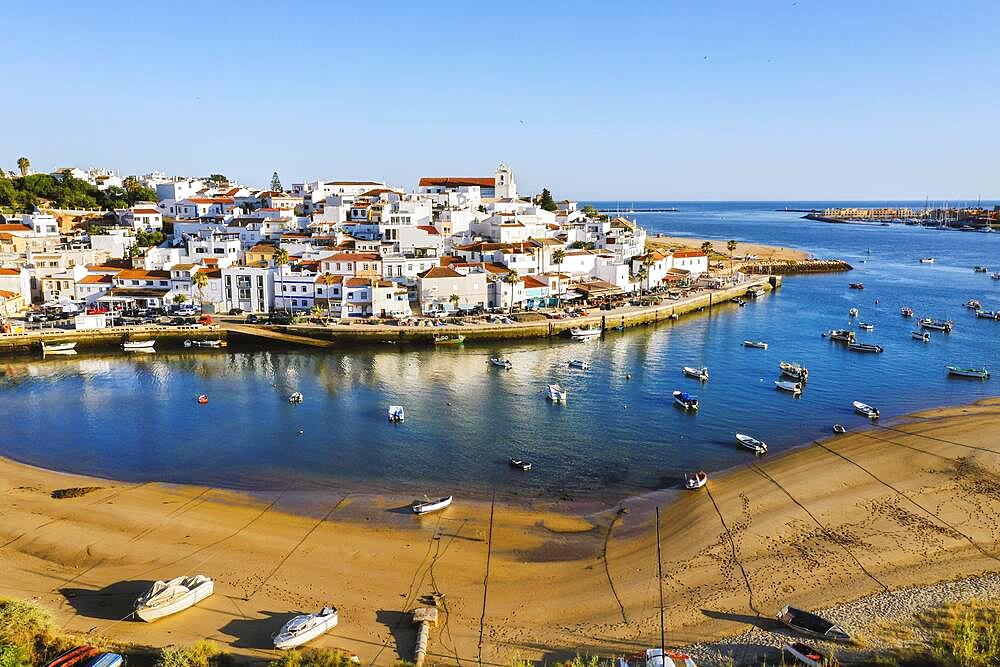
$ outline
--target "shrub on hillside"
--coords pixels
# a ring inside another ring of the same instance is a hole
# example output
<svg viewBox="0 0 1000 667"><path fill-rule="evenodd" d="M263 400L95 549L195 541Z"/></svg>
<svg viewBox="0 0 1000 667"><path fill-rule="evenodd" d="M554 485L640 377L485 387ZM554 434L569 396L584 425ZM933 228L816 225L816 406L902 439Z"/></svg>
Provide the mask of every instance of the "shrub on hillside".
<svg viewBox="0 0 1000 667"><path fill-rule="evenodd" d="M315 648L308 648L303 650L291 650L284 653L276 660L269 663L269 667L354 667L355 665L350 655L338 650Z"/></svg>
<svg viewBox="0 0 1000 667"><path fill-rule="evenodd" d="M31 663L36 664L42 662L47 653L47 648L57 639L58 633L47 610L31 602L4 598L0 600L0 644L12 646L24 652Z"/></svg>
<svg viewBox="0 0 1000 667"><path fill-rule="evenodd" d="M31 667L31 662L27 651L21 647L10 644L0 644L0 667Z"/></svg>
<svg viewBox="0 0 1000 667"><path fill-rule="evenodd" d="M200 640L193 645L184 647L170 647L163 649L156 667L225 667L232 664L232 657L223 651L216 643L209 640Z"/></svg>

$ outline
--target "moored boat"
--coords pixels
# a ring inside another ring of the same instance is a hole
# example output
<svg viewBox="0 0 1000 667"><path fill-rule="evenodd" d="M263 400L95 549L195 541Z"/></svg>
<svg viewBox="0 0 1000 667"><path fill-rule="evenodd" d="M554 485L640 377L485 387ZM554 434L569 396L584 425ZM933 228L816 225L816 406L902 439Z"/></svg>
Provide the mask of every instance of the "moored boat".
<svg viewBox="0 0 1000 667"><path fill-rule="evenodd" d="M809 667L826 667L831 664L829 658L817 649L800 642L792 642L783 645L783 651L788 653L796 660Z"/></svg>
<svg viewBox="0 0 1000 667"><path fill-rule="evenodd" d="M445 509L452 504L453 496L448 496L433 500L428 499L425 495L425 501L414 501L411 505L411 509L416 515L425 514Z"/></svg>
<svg viewBox="0 0 1000 667"><path fill-rule="evenodd" d="M855 352L872 353L881 353L884 351L881 345L865 343L852 342L848 344L848 349Z"/></svg>
<svg viewBox="0 0 1000 667"><path fill-rule="evenodd" d="M489 359L490 363L494 366L500 367L508 370L512 368L512 362L508 359L503 358L494 356Z"/></svg>
<svg viewBox="0 0 1000 667"><path fill-rule="evenodd" d="M742 343L743 346L749 348L754 348L768 350L768 345L766 342L762 341L744 340Z"/></svg>
<svg viewBox="0 0 1000 667"><path fill-rule="evenodd" d="M859 323L859 328L866 331L873 331L875 327L874 324L866 322L863 322Z"/></svg>
<svg viewBox="0 0 1000 667"><path fill-rule="evenodd" d="M1000 272L995 272L991 274L991 279L996 280L1000 280Z"/></svg>
<svg viewBox="0 0 1000 667"><path fill-rule="evenodd" d="M974 267L974 272L979 273L987 273L989 270L987 266L981 265L977 265L979 266Z"/></svg>
<svg viewBox="0 0 1000 667"><path fill-rule="evenodd" d="M850 330L835 329L823 333L821 336L828 337L833 341L850 343L855 341L856 335L854 331Z"/></svg>
<svg viewBox="0 0 1000 667"><path fill-rule="evenodd" d="M913 316L914 312L910 307L905 306L900 309L901 315L906 318L909 318Z"/></svg>
<svg viewBox="0 0 1000 667"><path fill-rule="evenodd" d="M835 433L842 434L847 432L847 431L846 427L841 424L838 423L833 425L833 430Z"/></svg>
<svg viewBox="0 0 1000 667"><path fill-rule="evenodd" d="M465 340L465 336L461 334L455 335L442 335L434 336L434 345L459 345L463 344Z"/></svg>
<svg viewBox="0 0 1000 667"><path fill-rule="evenodd" d="M47 663L46 667L74 667L82 664L102 652L97 648L90 645L81 645L66 651Z"/></svg>
<svg viewBox="0 0 1000 667"><path fill-rule="evenodd" d="M405 414L404 407L400 405L389 405L387 412L388 421L398 423L403 422L405 418Z"/></svg>
<svg viewBox="0 0 1000 667"><path fill-rule="evenodd" d="M759 286L748 289L744 296L755 299L765 295L767 291L762 287Z"/></svg>
<svg viewBox="0 0 1000 667"><path fill-rule="evenodd" d="M304 395L300 392L297 391L288 396L288 402L295 404L304 402Z"/></svg>
<svg viewBox="0 0 1000 667"><path fill-rule="evenodd" d="M919 323L922 328L947 332L951 332L953 328L953 322L949 320L938 320L928 317L920 320Z"/></svg>
<svg viewBox="0 0 1000 667"><path fill-rule="evenodd" d="M990 378L989 371L985 368L958 367L953 365L946 366L949 375L960 377L979 379L985 380Z"/></svg>
<svg viewBox="0 0 1000 667"><path fill-rule="evenodd" d="M687 376L702 381L707 381L709 378L709 372L707 367L701 367L699 368L686 366L682 368L682 372Z"/></svg>
<svg viewBox="0 0 1000 667"><path fill-rule="evenodd" d="M796 396L800 395L802 391L802 386L799 382L795 382L780 380L775 380L774 383L777 390L788 392Z"/></svg>
<svg viewBox="0 0 1000 667"><path fill-rule="evenodd" d="M981 302L977 299L971 299L963 304L963 307L974 310L980 310L982 306Z"/></svg>
<svg viewBox="0 0 1000 667"><path fill-rule="evenodd" d="M863 283L857 282L853 283L849 283L849 288L854 289L861 290L865 289Z"/></svg>
<svg viewBox="0 0 1000 667"><path fill-rule="evenodd" d="M208 399L207 395L203 394L200 394L196 399L199 404L207 404L209 399Z"/></svg>
<svg viewBox="0 0 1000 667"><path fill-rule="evenodd" d="M125 663L125 659L123 655L111 652L102 652L83 663L83 667L122 667Z"/></svg>
<svg viewBox="0 0 1000 667"><path fill-rule="evenodd" d="M693 472L685 473L685 486L687 489L694 490L703 487L707 482L708 477L706 471Z"/></svg>
<svg viewBox="0 0 1000 667"><path fill-rule="evenodd" d="M554 383L546 386L546 395L549 401L560 403L565 403L568 396L567 390L562 389L559 384Z"/></svg>
<svg viewBox="0 0 1000 667"><path fill-rule="evenodd" d="M571 336L574 340L581 341L591 340L600 337L602 333L601 327L590 327L588 328L572 328L570 331Z"/></svg>
<svg viewBox="0 0 1000 667"><path fill-rule="evenodd" d="M880 415L878 409L859 401L854 401L853 406L856 412L871 419L878 419Z"/></svg>
<svg viewBox="0 0 1000 667"><path fill-rule="evenodd" d="M762 455L767 453L767 447L766 443L746 434L736 433L735 436L740 445L753 451L758 455Z"/></svg>
<svg viewBox="0 0 1000 667"><path fill-rule="evenodd" d="M789 377L799 382L806 382L809 376L809 372L807 368L798 363L781 361L779 364L779 369L782 375Z"/></svg>
<svg viewBox="0 0 1000 667"><path fill-rule="evenodd" d="M529 471L532 467L531 463L522 459L513 457L509 459L509 465L512 467L522 471Z"/></svg>
<svg viewBox="0 0 1000 667"><path fill-rule="evenodd" d="M42 353L53 353L68 352L74 350L77 343L75 342L51 343L42 342Z"/></svg>
<svg viewBox="0 0 1000 667"><path fill-rule="evenodd" d="M568 362L569 367L581 370L589 370L591 367L590 363L586 361L578 359L573 359Z"/></svg>
<svg viewBox="0 0 1000 667"><path fill-rule="evenodd" d="M846 642L850 640L850 636L844 629L819 615L787 605L777 613L777 619L790 628L808 634L830 640Z"/></svg>
<svg viewBox="0 0 1000 667"><path fill-rule="evenodd" d="M922 258L918 261L922 264L931 264L935 263L935 258L931 257L924 257L926 258Z"/></svg>
<svg viewBox="0 0 1000 667"><path fill-rule="evenodd" d="M858 316L859 314L859 309L855 307L853 307L847 312L849 313L849 317L853 318Z"/></svg>
<svg viewBox="0 0 1000 667"><path fill-rule="evenodd" d="M226 346L226 341L220 339L208 340L196 340L188 339L184 341L184 347L191 348L189 347L206 348L220 348Z"/></svg>
<svg viewBox="0 0 1000 667"><path fill-rule="evenodd" d="M154 348L156 342L154 338L150 340L140 341L128 341L123 343L122 346L123 350L129 351L134 350L148 350Z"/></svg>
<svg viewBox="0 0 1000 667"><path fill-rule="evenodd" d="M302 645L322 635L337 625L338 621L338 613L336 607L323 607L320 611L314 614L300 615L293 618L286 623L273 638L273 646L278 649L287 649Z"/></svg>
<svg viewBox="0 0 1000 667"><path fill-rule="evenodd" d="M697 411L699 408L699 401L697 397L683 391L677 390L672 392L674 403L687 411Z"/></svg>
<svg viewBox="0 0 1000 667"><path fill-rule="evenodd" d="M929 332L911 331L911 337L916 340L919 340L923 342L929 342L931 338Z"/></svg>
<svg viewBox="0 0 1000 667"><path fill-rule="evenodd" d="M194 575L177 577L168 581L156 581L147 593L136 601L134 612L140 619L149 622L179 612L192 606L211 595L214 591L214 583L212 579L204 575Z"/></svg>
<svg viewBox="0 0 1000 667"><path fill-rule="evenodd" d="M741 298L737 297L732 299L732 303L733 303L740 307L744 307L746 305L746 301Z"/></svg>
<svg viewBox="0 0 1000 667"><path fill-rule="evenodd" d="M1000 310L996 311L989 311L980 309L976 311L976 317L980 319L1000 320Z"/></svg>

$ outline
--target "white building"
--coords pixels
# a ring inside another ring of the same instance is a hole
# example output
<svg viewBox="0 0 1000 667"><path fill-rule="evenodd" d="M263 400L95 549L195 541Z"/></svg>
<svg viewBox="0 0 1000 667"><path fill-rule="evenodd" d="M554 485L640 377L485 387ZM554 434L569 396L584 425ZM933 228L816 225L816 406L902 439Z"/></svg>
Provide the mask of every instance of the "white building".
<svg viewBox="0 0 1000 667"><path fill-rule="evenodd" d="M255 267L234 265L222 269L223 302L225 311L236 307L248 312L268 312L274 299L274 269L267 267Z"/></svg>

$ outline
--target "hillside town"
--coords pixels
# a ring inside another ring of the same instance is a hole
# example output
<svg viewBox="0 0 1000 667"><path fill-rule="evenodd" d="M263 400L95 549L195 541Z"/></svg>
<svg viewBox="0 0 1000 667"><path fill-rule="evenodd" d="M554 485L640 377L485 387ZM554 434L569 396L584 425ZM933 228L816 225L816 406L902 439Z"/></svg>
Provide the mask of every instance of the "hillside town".
<svg viewBox="0 0 1000 667"><path fill-rule="evenodd" d="M708 256L696 250L646 250L646 232L630 219L602 215L571 200L553 201L547 190L537 198L521 195L512 169L501 163L489 177L423 177L411 192L376 181L317 180L281 188L276 173L270 190L259 190L215 180L173 177L158 172L134 178L156 195L156 201L145 201L102 215L38 208L33 213L4 213L0 222L0 316L13 317L44 309L92 314L198 307L203 313L275 313L320 315L327 319L435 317L538 310L689 283L708 271ZM111 171L70 169L57 172L103 188L119 186L122 180ZM100 326L90 317L81 327Z"/></svg>

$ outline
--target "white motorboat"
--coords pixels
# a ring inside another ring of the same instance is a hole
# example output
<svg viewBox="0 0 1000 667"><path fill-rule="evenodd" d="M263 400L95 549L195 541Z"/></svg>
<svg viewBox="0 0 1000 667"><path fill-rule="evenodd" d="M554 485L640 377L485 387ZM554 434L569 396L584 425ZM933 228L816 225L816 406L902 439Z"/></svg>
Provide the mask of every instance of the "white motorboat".
<svg viewBox="0 0 1000 667"><path fill-rule="evenodd" d="M687 489L694 490L703 487L707 482L708 477L706 471L699 471L695 472L690 472L685 474L685 486Z"/></svg>
<svg viewBox="0 0 1000 667"><path fill-rule="evenodd" d="M858 325L860 329L867 331L873 331L875 327L874 324L866 322L862 322Z"/></svg>
<svg viewBox="0 0 1000 667"><path fill-rule="evenodd" d="M512 467L522 471L530 471L532 467L532 463L519 458L513 457L509 459L509 465Z"/></svg>
<svg viewBox="0 0 1000 667"><path fill-rule="evenodd" d="M828 337L833 341L850 343L854 341L856 336L855 331L847 330L833 329L822 334L823 337Z"/></svg>
<svg viewBox="0 0 1000 667"><path fill-rule="evenodd" d="M881 353L885 350L880 345L874 344L852 342L848 344L848 349L855 352L874 353Z"/></svg>
<svg viewBox="0 0 1000 667"><path fill-rule="evenodd" d="M560 387L560 385L553 383L546 386L546 395L549 400L555 402L559 402L566 403L568 392Z"/></svg>
<svg viewBox="0 0 1000 667"><path fill-rule="evenodd" d="M938 320L928 317L920 320L919 323L922 328L950 333L953 328L953 322L950 320Z"/></svg>
<svg viewBox="0 0 1000 667"><path fill-rule="evenodd" d="M777 390L788 392L796 396L800 395L802 391L802 387L801 383L781 380L775 380L774 383Z"/></svg>
<svg viewBox="0 0 1000 667"><path fill-rule="evenodd" d="M996 280L1000 280L1000 272L995 272L990 275L991 279Z"/></svg>
<svg viewBox="0 0 1000 667"><path fill-rule="evenodd" d="M503 368L508 370L512 368L512 362L508 359L503 358L499 357L490 357L490 364L497 367Z"/></svg>
<svg viewBox="0 0 1000 667"><path fill-rule="evenodd" d="M194 340L188 339L183 342L185 348L197 347L198 348L219 348L224 347L226 343L222 339L208 340Z"/></svg>
<svg viewBox="0 0 1000 667"><path fill-rule="evenodd" d="M192 606L211 595L214 591L214 583L212 579L204 575L194 575L178 577L168 581L156 581L148 592L137 600L134 612L141 619L148 622L179 612Z"/></svg>
<svg viewBox="0 0 1000 667"><path fill-rule="evenodd" d="M304 397L302 393L297 391L288 396L288 402L295 404L301 403L304 401Z"/></svg>
<svg viewBox="0 0 1000 667"><path fill-rule="evenodd" d="M768 344L762 341L744 340L742 343L743 346L749 348L754 348L768 350Z"/></svg>
<svg viewBox="0 0 1000 667"><path fill-rule="evenodd" d="M746 434L736 433L735 437L741 445L753 451L758 455L762 455L767 453L767 447L766 443Z"/></svg>
<svg viewBox="0 0 1000 667"><path fill-rule="evenodd" d="M929 342L931 338L929 332L925 332L913 331L911 333L911 337L916 340L919 340L923 342Z"/></svg>
<svg viewBox="0 0 1000 667"><path fill-rule="evenodd" d="M807 368L797 363L781 361L779 364L779 369L782 374L799 382L804 382L808 380L809 372Z"/></svg>
<svg viewBox="0 0 1000 667"><path fill-rule="evenodd" d="M405 417L405 412L403 406L399 405L390 405L387 412L388 420L391 422L403 422Z"/></svg>
<svg viewBox="0 0 1000 667"><path fill-rule="evenodd" d="M451 505L453 500L453 496L443 497L435 500L431 500L425 497L425 501L415 501L411 506L412 511L418 515L430 513L444 509Z"/></svg>
<svg viewBox="0 0 1000 667"><path fill-rule="evenodd" d="M988 369L984 368L966 368L950 365L947 366L948 374L953 376L985 380L989 379L990 375Z"/></svg>
<svg viewBox="0 0 1000 667"><path fill-rule="evenodd" d="M859 311L857 307L852 307L849 311L849 316L852 318L856 317L859 315Z"/></svg>
<svg viewBox="0 0 1000 667"><path fill-rule="evenodd" d="M766 294L766 290L761 286L757 286L747 290L744 296L754 299L758 298Z"/></svg>
<svg viewBox="0 0 1000 667"><path fill-rule="evenodd" d="M982 305L980 301L976 299L971 299L963 304L963 307L973 310L977 310L981 309Z"/></svg>
<svg viewBox="0 0 1000 667"><path fill-rule="evenodd" d="M699 368L686 366L682 368L684 375L702 381L707 381L709 378L709 372L707 367L701 367Z"/></svg>
<svg viewBox="0 0 1000 667"><path fill-rule="evenodd" d="M854 401L853 404L855 411L862 415L874 420L879 418L879 412L876 408L858 401Z"/></svg>
<svg viewBox="0 0 1000 667"><path fill-rule="evenodd" d="M136 350L147 350L152 349L155 345L155 339L150 340L140 341L128 341L123 343L122 346L123 350L127 351Z"/></svg>
<svg viewBox="0 0 1000 667"><path fill-rule="evenodd" d="M336 607L324 607L317 613L297 616L288 621L273 638L274 647L278 649L287 649L302 645L322 635L337 625L338 621L338 615Z"/></svg>
<svg viewBox="0 0 1000 667"><path fill-rule="evenodd" d="M835 433L842 434L846 433L847 431L846 427L841 424L838 423L833 425L833 430Z"/></svg>
<svg viewBox="0 0 1000 667"><path fill-rule="evenodd" d="M683 391L676 390L672 393L675 404L688 411L697 411L699 408L699 401L697 397Z"/></svg>
<svg viewBox="0 0 1000 667"><path fill-rule="evenodd" d="M577 359L573 359L568 362L568 367L581 370L590 370L591 366L589 362L583 360Z"/></svg>
<svg viewBox="0 0 1000 667"><path fill-rule="evenodd" d="M667 651L663 652L660 648L646 649L646 654L645 667L698 667L689 655L676 651Z"/></svg>
<svg viewBox="0 0 1000 667"><path fill-rule="evenodd" d="M922 264L931 264L935 263L935 258L931 257L924 257L926 258L922 258L918 261Z"/></svg>
<svg viewBox="0 0 1000 667"><path fill-rule="evenodd" d="M1000 321L1000 310L996 311L989 311L980 309L975 312L976 317L980 319L987 319L996 321Z"/></svg>
<svg viewBox="0 0 1000 667"><path fill-rule="evenodd" d="M59 353L73 351L77 343L75 342L53 343L48 343L42 342L42 353Z"/></svg>
<svg viewBox="0 0 1000 667"><path fill-rule="evenodd" d="M600 328L591 327L589 328L573 328L569 331L574 340L581 341L592 340L601 336L602 332Z"/></svg>

